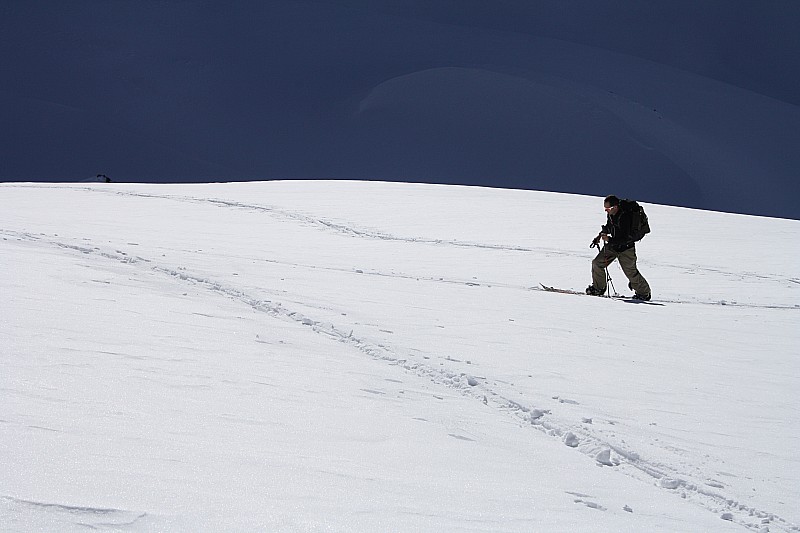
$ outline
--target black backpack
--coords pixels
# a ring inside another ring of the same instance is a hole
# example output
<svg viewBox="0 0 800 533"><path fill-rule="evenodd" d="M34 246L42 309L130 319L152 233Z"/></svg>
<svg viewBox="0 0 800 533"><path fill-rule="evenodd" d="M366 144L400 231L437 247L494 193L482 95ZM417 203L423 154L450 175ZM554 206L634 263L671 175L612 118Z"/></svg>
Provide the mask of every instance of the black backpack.
<svg viewBox="0 0 800 533"><path fill-rule="evenodd" d="M639 241L647 234L651 232L650 228L648 218L642 206L635 201L629 200L621 200L620 204L623 210L631 213L631 232L630 236L633 241Z"/></svg>

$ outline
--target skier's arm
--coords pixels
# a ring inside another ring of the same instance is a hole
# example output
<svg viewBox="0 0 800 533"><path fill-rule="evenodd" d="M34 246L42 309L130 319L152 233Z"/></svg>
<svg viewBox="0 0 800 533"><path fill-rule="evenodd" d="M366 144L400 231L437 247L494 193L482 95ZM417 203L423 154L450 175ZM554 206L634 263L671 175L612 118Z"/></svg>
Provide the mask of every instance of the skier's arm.
<svg viewBox="0 0 800 533"><path fill-rule="evenodd" d="M608 242L610 238L614 235L613 228L613 224L609 216L606 224L601 227L601 231L599 236L604 242Z"/></svg>

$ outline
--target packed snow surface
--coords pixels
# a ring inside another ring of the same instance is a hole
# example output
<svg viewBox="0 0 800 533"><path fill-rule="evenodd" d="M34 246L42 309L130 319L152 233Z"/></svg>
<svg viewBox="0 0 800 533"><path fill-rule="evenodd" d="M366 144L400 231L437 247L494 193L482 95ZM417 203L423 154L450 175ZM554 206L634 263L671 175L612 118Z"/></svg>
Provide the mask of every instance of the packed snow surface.
<svg viewBox="0 0 800 533"><path fill-rule="evenodd" d="M398 183L306 181L199 185L67 184L0 184L0 245L0 531L81 531L88 529L138 531L671 531L800 531L800 341L800 222L644 204L654 231L637 246L640 269L653 287L653 304L544 292L539 283L580 291L590 282L591 241L604 221L601 198L538 192ZM609 269L617 292L631 294L616 263Z"/></svg>

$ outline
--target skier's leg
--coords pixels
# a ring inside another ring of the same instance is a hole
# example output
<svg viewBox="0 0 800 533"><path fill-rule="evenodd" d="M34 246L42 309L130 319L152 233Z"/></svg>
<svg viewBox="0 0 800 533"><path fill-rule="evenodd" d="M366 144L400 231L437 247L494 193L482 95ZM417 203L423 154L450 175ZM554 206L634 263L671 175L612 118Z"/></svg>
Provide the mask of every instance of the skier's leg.
<svg viewBox="0 0 800 533"><path fill-rule="evenodd" d="M637 295L648 296L652 293L647 281L638 270L637 265L637 255L636 257L635 247L621 253L618 258L621 267L624 273L630 282L629 286L634 290Z"/></svg>
<svg viewBox="0 0 800 533"><path fill-rule="evenodd" d="M603 247L592 262L592 284L599 293L604 293L607 287L606 268L616 259L617 254L607 247Z"/></svg>

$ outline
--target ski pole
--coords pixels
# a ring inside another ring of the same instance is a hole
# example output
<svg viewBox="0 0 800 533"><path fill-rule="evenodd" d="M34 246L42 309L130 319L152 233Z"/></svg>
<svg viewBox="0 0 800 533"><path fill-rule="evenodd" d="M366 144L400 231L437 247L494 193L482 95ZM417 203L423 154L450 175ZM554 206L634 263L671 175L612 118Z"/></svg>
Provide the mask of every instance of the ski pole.
<svg viewBox="0 0 800 533"><path fill-rule="evenodd" d="M617 293L615 288L613 284L613 281L608 270L608 266L605 268L606 274L606 276L608 297L612 297L611 289L612 290L613 288L613 294L616 295Z"/></svg>

